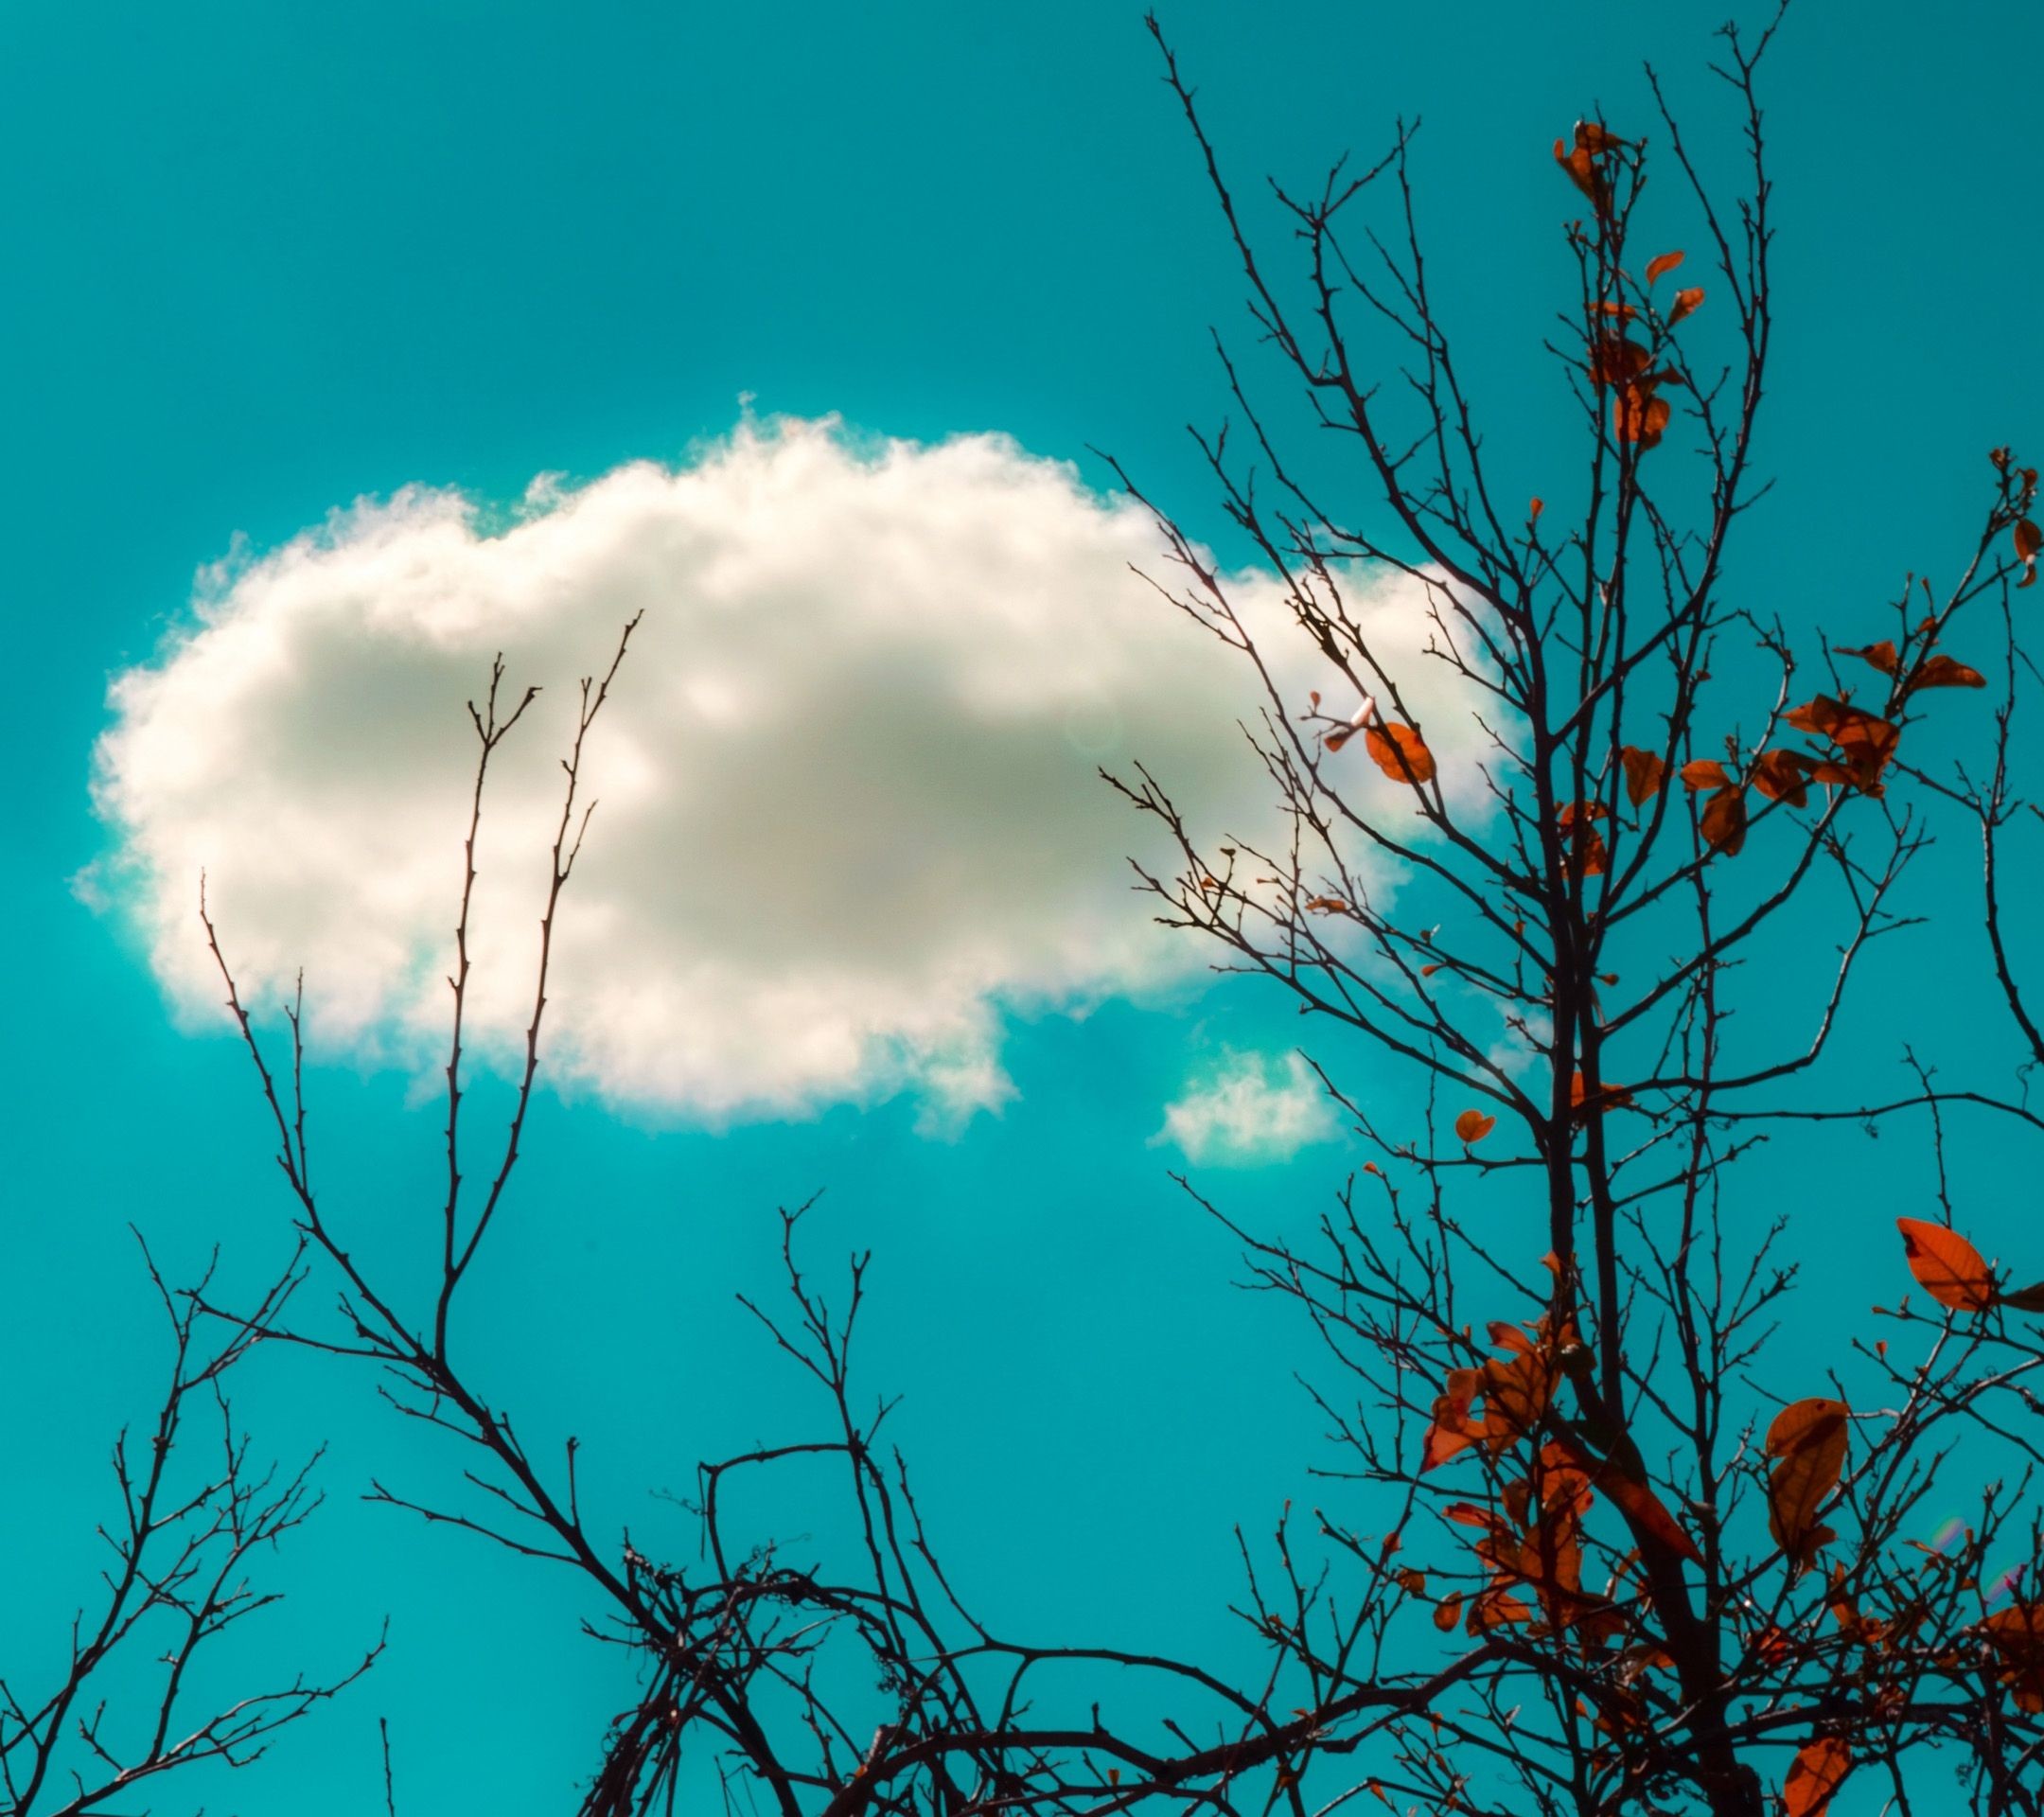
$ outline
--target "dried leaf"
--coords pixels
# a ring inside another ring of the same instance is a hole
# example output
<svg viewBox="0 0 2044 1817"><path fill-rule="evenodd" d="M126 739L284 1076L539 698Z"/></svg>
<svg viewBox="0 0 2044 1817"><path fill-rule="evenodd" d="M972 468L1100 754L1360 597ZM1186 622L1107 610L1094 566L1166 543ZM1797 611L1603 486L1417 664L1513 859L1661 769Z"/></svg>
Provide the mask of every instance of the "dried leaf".
<svg viewBox="0 0 2044 1817"><path fill-rule="evenodd" d="M1753 786L1766 798L1797 808L1806 807L1807 801L1806 767L1802 753L1777 749L1762 752L1754 761L1749 779Z"/></svg>
<svg viewBox="0 0 2044 1817"><path fill-rule="evenodd" d="M2026 518L2018 521L2013 532L2016 550L2025 568L2025 578L2018 584L2024 588L2033 585L2036 576L2036 563L2039 553L2044 550L2044 533L2035 521Z"/></svg>
<svg viewBox="0 0 2044 1817"><path fill-rule="evenodd" d="M1644 452L1658 445L1670 416L1670 408L1665 399L1660 397L1652 385L1643 380L1627 383L1621 394L1613 398L1613 433L1620 444L1635 444Z"/></svg>
<svg viewBox="0 0 2044 1817"><path fill-rule="evenodd" d="M1657 753L1628 745L1621 749L1619 755L1625 776L1628 798L1634 806L1639 805L1660 791L1665 781L1665 764Z"/></svg>
<svg viewBox="0 0 2044 1817"><path fill-rule="evenodd" d="M1422 785L1434 780L1436 772L1434 758L1416 729L1401 723L1392 723L1381 729L1372 727L1366 734L1366 745L1369 754L1385 775L1394 781Z"/></svg>
<svg viewBox="0 0 2044 1817"><path fill-rule="evenodd" d="M2010 1689L2018 1708L2030 1714L2044 1712L2044 1603L2018 1604L1990 1615L1979 1624L1978 1632L1997 1658L1998 1681Z"/></svg>
<svg viewBox="0 0 2044 1817"><path fill-rule="evenodd" d="M1437 1605L1433 1615L1434 1625L1443 1632L1452 1631L1461 1619L1463 1604L1462 1593L1454 1593L1444 1598Z"/></svg>
<svg viewBox="0 0 2044 1817"><path fill-rule="evenodd" d="M1694 760L1684 766L1680 773L1682 782L1690 791L1720 790L1733 787L1733 780L1720 762L1713 760Z"/></svg>
<svg viewBox="0 0 2044 1817"><path fill-rule="evenodd" d="M1841 1737L1819 1737L1799 1751L1791 1764L1783 1789L1784 1817L1823 1817L1835 1791L1850 1771L1851 1755L1847 1742Z"/></svg>
<svg viewBox="0 0 2044 1817"><path fill-rule="evenodd" d="M1771 1535L1787 1555L1794 1571L1809 1566L1819 1547L1836 1535L1817 1522L1817 1512L1838 1484L1846 1452L1848 1407L1841 1401L1812 1397L1790 1403L1773 1420L1767 1435L1766 1455L1775 1460L1767 1484Z"/></svg>
<svg viewBox="0 0 2044 1817"><path fill-rule="evenodd" d="M2039 1282L2025 1288L1998 1294L1998 1304L2034 1314L2044 1313L2044 1282Z"/></svg>
<svg viewBox="0 0 2044 1817"><path fill-rule="evenodd" d="M1742 849L1747 829L1748 818L1744 793L1736 788L1725 788L1712 795L1699 823L1701 835L1709 849L1735 857Z"/></svg>
<svg viewBox="0 0 2044 1817"><path fill-rule="evenodd" d="M1650 286L1660 276L1681 265L1683 259L1683 253L1678 250L1660 255L1649 260L1646 270L1646 280Z"/></svg>
<svg viewBox="0 0 2044 1817"><path fill-rule="evenodd" d="M1604 204L1605 186L1592 153L1587 147L1578 144L1572 149L1565 146L1564 141L1559 138L1554 143L1553 155L1575 185L1600 212Z"/></svg>
<svg viewBox="0 0 2044 1817"><path fill-rule="evenodd" d="M1895 644L1891 640L1883 640L1871 645L1858 648L1841 646L1837 654L1859 658L1865 661L1882 673L1892 676L1896 675L1898 664L1898 654Z"/></svg>
<svg viewBox="0 0 2044 1817"><path fill-rule="evenodd" d="M1640 378L1650 362L1650 353L1648 347L1618 333L1606 331L1598 334L1591 344L1588 371L1593 383L1600 389L1612 384L1626 384Z"/></svg>
<svg viewBox="0 0 2044 1817"><path fill-rule="evenodd" d="M1956 1232L1941 1225L1912 1218L1896 1219L1912 1273L1933 1300L1956 1311L1983 1312L1996 1301L1996 1285L1992 1272L1973 1245Z"/></svg>
<svg viewBox="0 0 2044 1817"><path fill-rule="evenodd" d="M1911 689L1947 687L1984 688L1986 679L1979 671L1948 656L1940 654L1927 658L1911 679Z"/></svg>
<svg viewBox="0 0 2044 1817"><path fill-rule="evenodd" d="M1698 309L1704 299L1704 291L1700 287L1678 291L1667 318L1669 326L1673 326Z"/></svg>
<svg viewBox="0 0 2044 1817"><path fill-rule="evenodd" d="M1600 1086L1594 1103L1586 1102L1586 1088L1582 1074L1578 1071L1572 1074L1571 1090L1571 1103L1576 1121L1579 1124L1592 1115L1600 1115L1608 1109L1630 1105L1632 1098L1631 1089L1623 1085L1609 1084Z"/></svg>
<svg viewBox="0 0 2044 1817"><path fill-rule="evenodd" d="M1456 1117L1454 1127L1456 1137L1467 1145L1471 1145L1487 1137L1495 1127L1496 1118L1472 1108L1464 1111Z"/></svg>

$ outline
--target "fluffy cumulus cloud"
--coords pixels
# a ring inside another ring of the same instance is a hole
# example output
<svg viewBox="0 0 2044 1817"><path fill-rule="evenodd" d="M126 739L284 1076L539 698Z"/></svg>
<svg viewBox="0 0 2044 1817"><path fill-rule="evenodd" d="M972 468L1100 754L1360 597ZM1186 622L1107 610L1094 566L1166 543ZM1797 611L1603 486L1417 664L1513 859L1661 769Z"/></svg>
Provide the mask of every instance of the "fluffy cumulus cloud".
<svg viewBox="0 0 2044 1817"><path fill-rule="evenodd" d="M1336 1138L1342 1131L1323 1085L1300 1055L1229 1054L1216 1070L1166 1108L1165 1122L1154 1140L1177 1146L1192 1162L1245 1165L1287 1159L1308 1145Z"/></svg>
<svg viewBox="0 0 2044 1817"><path fill-rule="evenodd" d="M747 425L679 467L632 464L574 490L538 482L517 510L489 514L451 491L418 489L352 508L278 551L204 575L188 620L155 660L116 677L94 784L113 847L87 882L137 924L170 997L192 1015L218 1014L219 990L194 916L200 873L247 991L273 994L304 964L320 1038L374 1058L417 1065L439 1031L475 739L464 709L502 650L508 689L545 688L494 763L479 853L473 1024L483 1049L514 1050L526 1018L546 856L578 677L603 665L626 618L645 615L586 762L598 810L562 917L551 1009L555 1071L615 1101L717 1120L915 1091L940 1115L998 1105L1011 1090L998 1053L1003 1011L1082 1007L1108 994L1146 992L1208 961L1198 942L1154 928L1124 862L1156 838L1095 773L1144 761L1208 828L1243 833L1270 820L1270 790L1232 725L1258 707L1245 665L1171 610L1130 567L1162 567L1154 524L996 435L924 445L857 440L829 422ZM1269 582L1243 583L1300 692L1324 680ZM1417 650L1426 634L1409 591L1374 604L1393 643Z"/></svg>

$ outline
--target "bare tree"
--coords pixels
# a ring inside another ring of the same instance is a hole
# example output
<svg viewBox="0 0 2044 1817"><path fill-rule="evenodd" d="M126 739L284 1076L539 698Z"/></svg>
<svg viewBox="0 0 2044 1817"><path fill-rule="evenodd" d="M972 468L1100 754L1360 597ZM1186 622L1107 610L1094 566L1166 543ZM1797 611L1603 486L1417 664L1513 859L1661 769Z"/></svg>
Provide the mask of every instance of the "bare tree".
<svg viewBox="0 0 2044 1817"><path fill-rule="evenodd" d="M542 912L534 1000L512 1117L481 1172L466 1158L464 1039L475 844L492 757L533 697L507 703L500 662L482 704L451 985L445 1167L430 1292L414 1301L367 1271L311 1179L296 1012L288 1067L273 1066L206 922L271 1122L300 1242L286 1291L315 1265L340 1290L335 1318L307 1323L191 1297L231 1332L370 1366L400 1413L445 1432L463 1463L458 1490L375 1496L581 1578L592 1638L632 1654L640 1693L602 1738L584 1817L681 1809L699 1755L731 1806L806 1813L1418 1810L1494 1813L1819 1812L1850 1773L1907 1812L1957 1756L1972 1809L2035 1813L2044 1793L2044 1604L1986 1566L2007 1543L2037 1550L2027 1476L2040 1290L2008 1288L1946 1219L1904 1221L1896 1254L1936 1310L1896 1308L1894 1343L1840 1335L1827 1376L1781 1382L1768 1348L1797 1272L1785 1224L1737 1206L1727 1173L1772 1128L1917 1117L1941 1183L1947 1119L1978 1115L2026 1139L2041 1125L2016 1087L1944 1086L1927 1065L1891 1103L1820 1102L1841 1010L1871 950L1915 920L1901 887L1937 813L1971 817L1983 842L1988 967L2018 1031L2037 1055L1997 860L2022 807L2010 761L2024 658L2009 596L2034 567L2035 473L1997 450L1978 535L1943 590L1910 583L1889 640L1824 648L1828 686L1804 700L1793 643L1817 635L1727 601L1727 547L1763 488L1753 463L1772 326L1771 196L1756 75L1774 30L1727 37L1720 70L1745 140L1743 186L1720 201L1648 74L1652 130L1707 249L1690 266L1642 205L1649 136L1584 119L1552 154L1577 203L1557 337L1578 462L1567 497L1507 503L1427 280L1405 131L1376 165L1276 199L1295 237L1281 259L1258 245L1169 46L1158 46L1243 268L1256 343L1306 397L1313 432L1353 458L1357 486L1325 497L1223 345L1243 434L1204 443L1228 515L1277 574L1329 679L1295 700L1201 544L1161 512L1178 606L1253 667L1267 697L1247 742L1284 808L1284 838L1263 846L1193 824L1159 778L1139 770L1116 785L1176 843L1178 869L1139 873L1165 921L1219 944L1224 965L1272 979L1356 1053L1410 1068L1418 1110L1396 1127L1323 1072L1376 1155L1304 1246L1241 1230L1254 1284L1296 1303L1333 1372L1316 1391L1353 1476L1393 1513L1380 1533L1323 1514L1244 1551L1246 1647L1229 1668L1003 1632L956 1596L876 1401L852 1372L868 1259L827 1293L800 1262L800 1211L784 1216L786 1296L761 1327L817 1384L819 1430L698 1468L694 1560L654 1558L582 1505L573 1437L528 1440L453 1341L478 1254L503 1214L539 1069L553 929L582 843L584 751L630 641L582 688ZM1356 596L1387 573L1423 597L1436 660L1464 690L1481 754L1436 753ZM842 1558L743 1528L728 1511L734 1480L784 1477L793 1526L809 1526L817 1463L834 1464L855 1541ZM1990 767L1953 769L1954 717L1928 698L1989 683L1942 646L2000 618ZM1828 963L1735 1029L1749 958L1809 952L1812 915L1830 920ZM1992 1452L1965 1540L1942 1551L1915 1543L1929 1483Z"/></svg>
<svg viewBox="0 0 2044 1817"><path fill-rule="evenodd" d="M145 1245L144 1261L167 1320L173 1359L161 1402L146 1436L123 1431L112 1453L119 1515L97 1528L107 1558L95 1601L77 1613L59 1666L43 1688L0 1676L0 1791L8 1817L112 1817L165 1775L208 1765L242 1769L261 1757L274 1734L306 1717L366 1672L383 1649L380 1638L352 1668L326 1678L248 1673L249 1686L221 1702L194 1682L211 1675L224 1637L280 1598L251 1577L256 1554L272 1547L304 1523L319 1505L308 1463L291 1473L252 1459L250 1438L236 1425L225 1381L281 1314L289 1289L281 1282L248 1317L224 1331L203 1318L194 1297L169 1289Z"/></svg>

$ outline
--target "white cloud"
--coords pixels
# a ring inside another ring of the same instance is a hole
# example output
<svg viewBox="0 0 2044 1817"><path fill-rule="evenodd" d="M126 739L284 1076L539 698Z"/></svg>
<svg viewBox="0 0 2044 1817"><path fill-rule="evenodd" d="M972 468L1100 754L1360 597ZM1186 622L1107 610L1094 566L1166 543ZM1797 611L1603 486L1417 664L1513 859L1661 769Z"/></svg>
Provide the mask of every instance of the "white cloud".
<svg viewBox="0 0 2044 1817"><path fill-rule="evenodd" d="M1241 835L1270 820L1270 788L1232 727L1258 707L1245 666L1173 613L1129 567L1161 568L1156 529L1140 510L1087 493L1072 471L987 434L927 445L856 442L832 423L749 423L678 469L633 464L575 490L548 478L494 522L459 494L420 488L338 513L320 531L203 575L191 621L153 662L115 678L94 787L115 846L87 881L139 922L156 973L182 1012L218 1015L219 989L194 919L200 870L248 993L281 990L302 962L323 1042L416 1066L439 1032L474 738L463 710L502 648L509 688L546 687L496 762L481 844L472 1014L480 1049L507 1053L520 1040L574 678L603 663L626 617L647 614L587 760L600 807L564 912L551 1007L554 1071L617 1101L711 1118L778 1113L912 1090L942 1111L964 1114L1012 1094L997 1051L1002 1008L1068 1008L1157 985L1208 962L1199 941L1154 928L1124 863L1156 836L1096 778L1097 766L1147 762L1207 828ZM1283 651L1286 687L1328 683L1268 580L1240 590ZM1426 637L1414 589L1374 603L1392 645L1417 651Z"/></svg>
<svg viewBox="0 0 2044 1817"><path fill-rule="evenodd" d="M1295 1052L1284 1056L1228 1054L1217 1070L1166 1108L1164 1125L1154 1141L1174 1143L1193 1163L1249 1164L1288 1159L1305 1146L1336 1138L1342 1132L1323 1085L1301 1056Z"/></svg>

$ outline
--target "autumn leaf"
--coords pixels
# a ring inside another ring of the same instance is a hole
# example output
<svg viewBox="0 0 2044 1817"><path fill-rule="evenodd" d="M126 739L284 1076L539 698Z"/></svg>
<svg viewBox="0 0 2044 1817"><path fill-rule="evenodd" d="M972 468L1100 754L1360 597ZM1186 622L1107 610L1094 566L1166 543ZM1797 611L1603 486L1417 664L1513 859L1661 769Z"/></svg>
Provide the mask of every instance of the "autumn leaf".
<svg viewBox="0 0 2044 1817"><path fill-rule="evenodd" d="M1733 786L1733 781L1721 763L1714 760L1695 760L1683 766L1680 775L1684 786L1693 791L1722 790Z"/></svg>
<svg viewBox="0 0 2044 1817"><path fill-rule="evenodd" d="M1858 658L1866 662L1882 673L1893 676L1897 672L1899 659L1895 644L1891 640L1884 640L1868 646L1856 648L1841 646L1837 654Z"/></svg>
<svg viewBox="0 0 2044 1817"><path fill-rule="evenodd" d="M1595 822L1605 817L1607 811L1600 802L1565 803L1558 812L1558 827L1568 838L1567 857L1571 874L1581 878L1604 874L1608 868L1608 848Z"/></svg>
<svg viewBox="0 0 2044 1817"><path fill-rule="evenodd" d="M1646 269L1646 281L1650 286L1660 276L1681 265L1683 259L1683 253L1678 250L1660 255L1651 259Z"/></svg>
<svg viewBox="0 0 2044 1817"><path fill-rule="evenodd" d="M1979 671L1948 656L1940 654L1928 658L1913 674L1910 681L1911 689L1947 687L1984 688L1986 679Z"/></svg>
<svg viewBox="0 0 2044 1817"><path fill-rule="evenodd" d="M1443 1632L1452 1631L1461 1619L1464 1596L1459 1593L1454 1593L1444 1598L1437 1605L1433 1615L1434 1625Z"/></svg>
<svg viewBox="0 0 2044 1817"><path fill-rule="evenodd" d="M1586 147L1579 144L1570 149L1559 138L1554 142L1553 155L1577 189L1601 211L1604 204L1605 187L1593 155Z"/></svg>
<svg viewBox="0 0 2044 1817"><path fill-rule="evenodd" d="M1619 755L1626 780L1627 793L1631 803L1637 807L1661 790L1665 781L1665 764L1657 753L1628 745L1621 749Z"/></svg>
<svg viewBox="0 0 2044 1817"><path fill-rule="evenodd" d="M1635 1531L1652 1538L1690 1562L1703 1563L1701 1552L1646 1482L1624 1470L1616 1459L1596 1460L1579 1438L1566 1431L1558 1437L1557 1444L1585 1473L1591 1485L1628 1516Z"/></svg>
<svg viewBox="0 0 2044 1817"><path fill-rule="evenodd" d="M1797 808L1806 807L1807 801L1807 784L1806 767L1801 753L1777 749L1763 752L1755 760L1749 779L1753 786L1766 798Z"/></svg>
<svg viewBox="0 0 2044 1817"><path fill-rule="evenodd" d="M1572 1074L1571 1090L1571 1103L1576 1121L1579 1124L1592 1115L1600 1115L1608 1109L1630 1105L1632 1095L1630 1089L1622 1085L1607 1084L1598 1088L1595 1103L1587 1102L1585 1083L1582 1074L1578 1071Z"/></svg>
<svg viewBox="0 0 2044 1817"><path fill-rule="evenodd" d="M2033 585L2036 576L2036 563L2039 553L2044 550L2044 533L2035 521L2026 518L2018 521L2014 528L2014 541L2018 556L2024 564L2025 575L2019 586L2026 587Z"/></svg>
<svg viewBox="0 0 2044 1817"><path fill-rule="evenodd" d="M1600 389L1615 384L1628 384L1640 378L1650 362L1650 352L1646 346L1618 333L1603 332L1592 342L1588 369L1593 383Z"/></svg>
<svg viewBox="0 0 2044 1817"><path fill-rule="evenodd" d="M1818 1548L1837 1535L1817 1522L1817 1512L1839 1482L1846 1451L1848 1407L1837 1399L1808 1398L1788 1404L1773 1420L1767 1435L1766 1453L1774 1462L1767 1484L1771 1535L1790 1560L1792 1571L1809 1566Z"/></svg>
<svg viewBox="0 0 2044 1817"><path fill-rule="evenodd" d="M2044 1603L2018 1604L1990 1615L1979 1624L1978 1631L1997 1658L1998 1681L2009 1688L2018 1708L2030 1714L2044 1712Z"/></svg>
<svg viewBox="0 0 2044 1817"><path fill-rule="evenodd" d="M1366 732L1366 747L1372 759L1389 779L1421 785L1435 780L1436 770L1433 756L1417 731L1403 724L1393 723L1382 729L1372 728Z"/></svg>
<svg viewBox="0 0 2044 1817"><path fill-rule="evenodd" d="M1725 788L1712 795L1700 822L1701 834L1708 847L1728 856L1736 856L1742 848L1747 828L1748 816L1743 792L1736 788Z"/></svg>
<svg viewBox="0 0 2044 1817"><path fill-rule="evenodd" d="M1810 780L1851 786L1874 797L1883 792L1879 778L1899 744L1900 729L1876 714L1831 697L1820 695L1787 714L1787 723L1795 729L1826 738L1839 750L1842 761L1810 765Z"/></svg>
<svg viewBox="0 0 2044 1817"><path fill-rule="evenodd" d="M1696 310L1704 299L1704 291L1700 287L1678 291L1667 317L1668 325L1672 326Z"/></svg>
<svg viewBox="0 0 2044 1817"><path fill-rule="evenodd" d="M1957 1311L1984 1312L1997 1298L1993 1274L1976 1249L1966 1240L1946 1226L1922 1220L1897 1218L1911 1272L1930 1297L1940 1304Z"/></svg>
<svg viewBox="0 0 2044 1817"><path fill-rule="evenodd" d="M1997 1303L2033 1314L2044 1313L2044 1282L2038 1282L2028 1287L1999 1294Z"/></svg>
<svg viewBox="0 0 2044 1817"><path fill-rule="evenodd" d="M1620 444L1635 444L1642 452L1658 446L1670 416L1670 407L1650 382L1642 379L1627 383L1620 395L1613 399L1613 433Z"/></svg>
<svg viewBox="0 0 2044 1817"><path fill-rule="evenodd" d="M1464 1111L1457 1116L1454 1126L1456 1137L1467 1145L1480 1141L1495 1129L1496 1118L1472 1108Z"/></svg>
<svg viewBox="0 0 2044 1817"><path fill-rule="evenodd" d="M1792 1761L1783 1790L1785 1817L1823 1817L1835 1791L1848 1773L1851 1764L1850 1748L1841 1737L1819 1737L1801 1749Z"/></svg>

